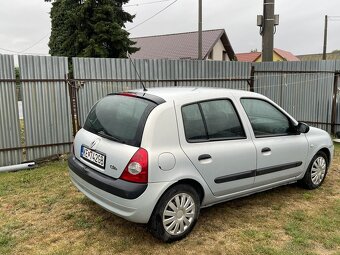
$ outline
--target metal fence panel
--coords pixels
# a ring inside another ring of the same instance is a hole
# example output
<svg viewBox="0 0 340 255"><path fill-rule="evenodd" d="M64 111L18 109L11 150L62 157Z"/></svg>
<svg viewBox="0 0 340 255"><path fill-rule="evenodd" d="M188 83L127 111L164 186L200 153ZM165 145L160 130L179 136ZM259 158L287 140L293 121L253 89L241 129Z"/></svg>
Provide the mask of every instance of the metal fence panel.
<svg viewBox="0 0 340 255"><path fill-rule="evenodd" d="M336 60L338 61L335 61L335 68L338 73L337 86L338 89L337 94L336 113L336 123L340 123L340 60ZM336 125L336 132L340 132L340 125Z"/></svg>
<svg viewBox="0 0 340 255"><path fill-rule="evenodd" d="M14 60L13 56L7 55L0 55L0 79L4 80L8 79L13 81L0 81L0 149L3 149L19 147L21 146L20 135L19 117L18 108L18 103L16 93L16 84L14 80L15 78ZM22 154L22 150L12 150L10 151L6 151L0 152L0 167L10 165L21 163L23 155Z"/></svg>
<svg viewBox="0 0 340 255"><path fill-rule="evenodd" d="M23 91L23 111L25 126L25 140L27 146L44 145L71 143L72 139L70 104L69 93L67 85L65 81L68 70L68 65L67 58L61 57L20 56L19 61L21 79L36 80L22 83ZM47 157L56 154L66 153L70 151L70 145L55 145L53 146L27 149L27 160L32 160Z"/></svg>
<svg viewBox="0 0 340 255"><path fill-rule="evenodd" d="M277 103L298 120L308 121L314 123L313 125L330 132L331 126L317 123L331 123L333 90L335 65L335 61L320 61L318 62L282 62L260 63L254 64L256 72L255 75L255 91L268 97Z"/></svg>
<svg viewBox="0 0 340 255"><path fill-rule="evenodd" d="M179 60L166 60L164 59L150 60L137 59L133 60L138 71L147 88L154 87L183 86L217 87L248 90L249 88L247 81L236 81L232 80L216 81L210 79L242 78L249 79L251 68L251 63L216 61L201 61ZM130 60L128 59L110 59L88 58L73 58L74 79L79 80L83 80L86 82L78 89L78 114L80 125L83 125L85 118L91 107L95 102L109 93L141 88L140 82L123 81L121 82L114 82L102 81L108 79L138 80L138 76ZM205 79L204 82L199 80Z"/></svg>

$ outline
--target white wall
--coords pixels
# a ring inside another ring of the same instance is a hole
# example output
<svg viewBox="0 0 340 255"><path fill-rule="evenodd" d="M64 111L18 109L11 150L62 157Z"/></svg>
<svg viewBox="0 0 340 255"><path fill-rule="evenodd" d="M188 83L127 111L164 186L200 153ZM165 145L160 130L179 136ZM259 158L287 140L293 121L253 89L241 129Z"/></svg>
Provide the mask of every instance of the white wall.
<svg viewBox="0 0 340 255"><path fill-rule="evenodd" d="M213 60L220 61L224 60L223 57L223 53L225 50L224 46L221 40L219 40L215 45L213 49L212 58L207 57L208 60ZM230 61L227 54L226 53L225 59L226 61Z"/></svg>

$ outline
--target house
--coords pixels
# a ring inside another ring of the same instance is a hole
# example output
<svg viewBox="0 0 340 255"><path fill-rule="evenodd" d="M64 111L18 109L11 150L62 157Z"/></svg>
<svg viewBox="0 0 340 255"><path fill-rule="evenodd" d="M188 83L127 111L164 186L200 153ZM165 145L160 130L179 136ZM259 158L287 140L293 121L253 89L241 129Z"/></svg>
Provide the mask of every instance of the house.
<svg viewBox="0 0 340 255"><path fill-rule="evenodd" d="M136 47L140 47L140 50L130 56L133 58L138 59L198 59L198 31L192 32L162 35L141 37L130 39L136 42ZM204 60L218 60L223 61L236 60L235 54L230 42L224 29L216 29L214 30L207 30L202 32L202 54Z"/></svg>
<svg viewBox="0 0 340 255"><path fill-rule="evenodd" d="M275 48L274 47L273 61L300 61L300 59L298 58L290 52ZM262 62L262 53L260 52L252 52L248 53L242 53L236 54L238 61L243 62Z"/></svg>
<svg viewBox="0 0 340 255"><path fill-rule="evenodd" d="M296 56L302 61L321 61L323 57L323 54L309 54L307 55L302 55ZM340 60L340 51L338 51L331 53L327 53L326 55L326 59L329 60Z"/></svg>
<svg viewBox="0 0 340 255"><path fill-rule="evenodd" d="M255 60L258 60L260 58L261 54L260 52L252 52L248 53L240 53L236 54L237 58L238 61L243 62L258 62Z"/></svg>

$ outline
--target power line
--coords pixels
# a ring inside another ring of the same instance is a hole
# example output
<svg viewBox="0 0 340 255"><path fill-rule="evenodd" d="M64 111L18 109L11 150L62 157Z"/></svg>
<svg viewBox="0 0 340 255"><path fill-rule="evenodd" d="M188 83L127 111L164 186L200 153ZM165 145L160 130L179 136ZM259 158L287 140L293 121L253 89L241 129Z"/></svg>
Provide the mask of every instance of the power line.
<svg viewBox="0 0 340 255"><path fill-rule="evenodd" d="M164 8L162 9L158 12L142 22L138 24L127 30L128 31L130 31L140 26L150 20L158 15L170 7L179 0L175 0Z"/></svg>
<svg viewBox="0 0 340 255"><path fill-rule="evenodd" d="M49 33L43 36L43 37L33 44L27 48L23 50L18 52L19 54L24 52L32 48L38 44L43 40L49 36L50 34Z"/></svg>
<svg viewBox="0 0 340 255"><path fill-rule="evenodd" d="M0 51L1 50L17 54L21 54L32 48L38 44L47 37L50 35L48 34L44 36L36 42L30 46L23 50L19 51L15 51L3 48L0 47ZM35 54L33 53L26 53L29 54ZM39 54L38 52L37 54Z"/></svg>
<svg viewBox="0 0 340 255"><path fill-rule="evenodd" d="M3 48L0 47L0 50L7 51L7 52L16 53L17 55L18 52L7 49Z"/></svg>
<svg viewBox="0 0 340 255"><path fill-rule="evenodd" d="M16 55L20 54L19 52L13 51L8 49L2 48L0 46L0 50L4 51L9 52ZM39 55L50 56L49 54L43 53L23 53L23 55ZM2 54L1 52L0 54Z"/></svg>
<svg viewBox="0 0 340 255"><path fill-rule="evenodd" d="M137 4L124 5L123 7L132 7L136 6L149 5L159 3L172 1L170 0L160 0L158 1L147 2L143 3Z"/></svg>

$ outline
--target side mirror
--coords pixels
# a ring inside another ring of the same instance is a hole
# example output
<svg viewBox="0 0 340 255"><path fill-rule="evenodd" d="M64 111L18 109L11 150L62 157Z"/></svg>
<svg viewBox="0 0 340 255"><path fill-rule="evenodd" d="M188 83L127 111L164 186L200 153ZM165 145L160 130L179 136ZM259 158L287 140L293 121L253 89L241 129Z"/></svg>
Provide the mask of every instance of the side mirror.
<svg viewBox="0 0 340 255"><path fill-rule="evenodd" d="M310 129L310 128L306 123L300 122L299 122L296 128L299 133L308 133Z"/></svg>

